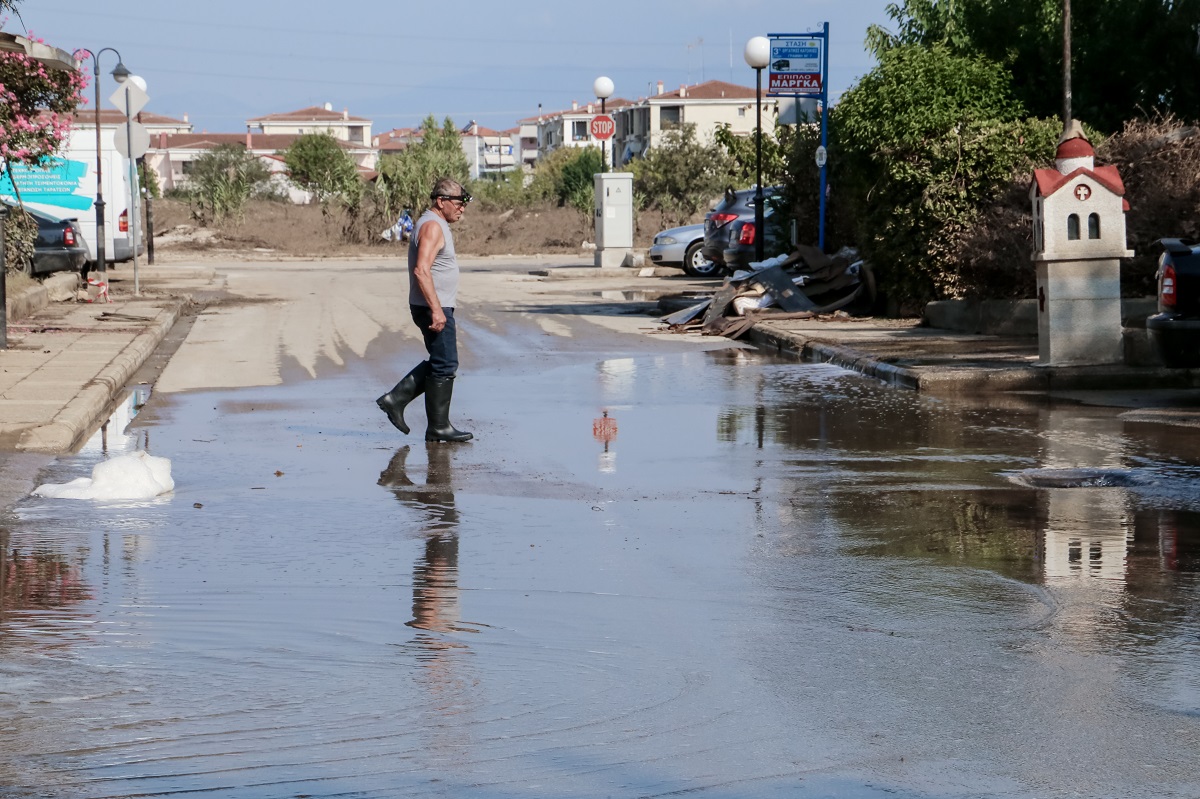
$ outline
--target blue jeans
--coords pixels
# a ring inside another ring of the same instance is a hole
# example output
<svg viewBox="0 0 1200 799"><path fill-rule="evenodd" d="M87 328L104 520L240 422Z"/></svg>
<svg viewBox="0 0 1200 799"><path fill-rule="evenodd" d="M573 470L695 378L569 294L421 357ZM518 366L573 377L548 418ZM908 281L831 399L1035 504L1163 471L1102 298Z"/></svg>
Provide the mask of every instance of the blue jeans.
<svg viewBox="0 0 1200 799"><path fill-rule="evenodd" d="M421 331L428 354L428 360L431 368L430 376L440 378L451 378L455 376L459 363L458 358L454 312L454 308L441 308L446 317L446 325L441 331L435 332L429 329L432 319L432 311L426 306L410 305L410 311L414 322Z"/></svg>

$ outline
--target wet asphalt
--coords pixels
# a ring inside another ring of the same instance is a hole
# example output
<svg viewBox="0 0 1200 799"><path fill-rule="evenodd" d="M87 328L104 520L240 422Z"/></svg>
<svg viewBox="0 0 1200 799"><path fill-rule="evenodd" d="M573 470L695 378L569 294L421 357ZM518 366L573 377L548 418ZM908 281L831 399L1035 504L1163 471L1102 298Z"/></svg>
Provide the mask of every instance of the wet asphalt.
<svg viewBox="0 0 1200 799"><path fill-rule="evenodd" d="M469 445L425 445L419 403L409 412L416 436L401 437L374 407L374 397L412 364L414 352L382 343L361 359L311 378L294 368L280 386L148 397L77 454L48 463L38 479L65 483L119 452L143 449L172 460L176 491L155 501L87 503L28 498L16 504L0 532L0 797L664 797L1188 797L1200 794L1200 490L1200 430L1123 422L1112 409L928 398L829 366L791 363L744 349L701 351L672 339L602 332L564 337L482 311L461 321L466 357L451 418L477 436Z"/></svg>

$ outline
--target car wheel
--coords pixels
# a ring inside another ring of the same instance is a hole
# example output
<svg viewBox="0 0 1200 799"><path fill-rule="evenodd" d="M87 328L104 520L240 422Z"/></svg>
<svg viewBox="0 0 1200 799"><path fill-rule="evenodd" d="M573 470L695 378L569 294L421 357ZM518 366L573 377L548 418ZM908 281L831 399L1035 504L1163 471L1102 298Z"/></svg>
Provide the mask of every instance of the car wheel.
<svg viewBox="0 0 1200 799"><path fill-rule="evenodd" d="M720 275L723 270L720 265L705 258L702 253L703 240L692 243L686 251L684 259L684 270L689 276L706 278Z"/></svg>

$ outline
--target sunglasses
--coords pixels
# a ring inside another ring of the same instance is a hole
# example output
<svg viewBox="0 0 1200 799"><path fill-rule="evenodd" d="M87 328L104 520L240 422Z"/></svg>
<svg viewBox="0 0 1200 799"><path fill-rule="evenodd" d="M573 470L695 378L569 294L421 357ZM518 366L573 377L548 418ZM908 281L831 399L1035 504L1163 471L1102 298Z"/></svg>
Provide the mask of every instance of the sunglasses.
<svg viewBox="0 0 1200 799"><path fill-rule="evenodd" d="M463 194L458 196L444 195L437 195L437 198L445 199L457 203L460 207L464 207L472 201L472 196L465 192Z"/></svg>

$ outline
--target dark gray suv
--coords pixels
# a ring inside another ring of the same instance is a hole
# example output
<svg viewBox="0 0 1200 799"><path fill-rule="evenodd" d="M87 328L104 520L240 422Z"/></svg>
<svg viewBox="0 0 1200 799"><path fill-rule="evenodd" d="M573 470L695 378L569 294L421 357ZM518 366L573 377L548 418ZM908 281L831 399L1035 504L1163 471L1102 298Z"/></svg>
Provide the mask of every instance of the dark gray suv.
<svg viewBox="0 0 1200 799"><path fill-rule="evenodd" d="M705 217L703 256L727 271L746 268L755 256L755 240L759 233L755 228L755 208L756 192L754 188L740 190L726 189L724 197ZM764 203L764 222L773 212L780 199L780 186L762 188ZM772 226L764 224L767 228L765 250L766 258L780 253L771 251L778 249L780 243L776 242Z"/></svg>
<svg viewBox="0 0 1200 799"><path fill-rule="evenodd" d="M1166 238L1161 240L1164 251L1159 259L1157 275L1158 289L1158 313L1145 320L1149 336L1161 359L1169 368L1200 368L1200 243L1187 239Z"/></svg>

